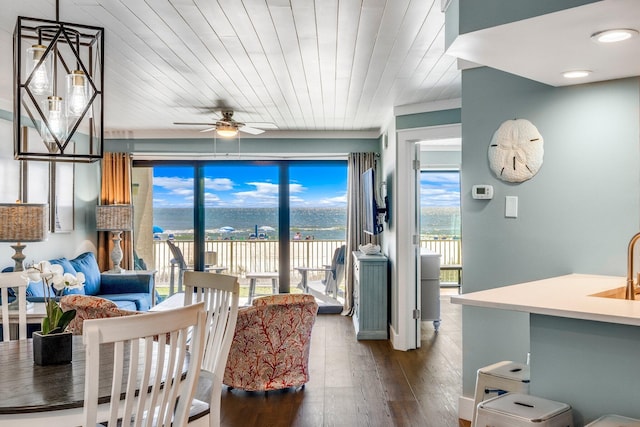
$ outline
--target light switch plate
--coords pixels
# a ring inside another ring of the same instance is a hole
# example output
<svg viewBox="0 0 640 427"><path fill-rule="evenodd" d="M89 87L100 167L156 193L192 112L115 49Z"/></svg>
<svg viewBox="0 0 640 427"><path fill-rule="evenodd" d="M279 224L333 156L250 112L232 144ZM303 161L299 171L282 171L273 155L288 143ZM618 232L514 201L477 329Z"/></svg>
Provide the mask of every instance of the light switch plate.
<svg viewBox="0 0 640 427"><path fill-rule="evenodd" d="M518 214L518 197L516 196L506 196L505 199L505 217L510 218L517 218Z"/></svg>

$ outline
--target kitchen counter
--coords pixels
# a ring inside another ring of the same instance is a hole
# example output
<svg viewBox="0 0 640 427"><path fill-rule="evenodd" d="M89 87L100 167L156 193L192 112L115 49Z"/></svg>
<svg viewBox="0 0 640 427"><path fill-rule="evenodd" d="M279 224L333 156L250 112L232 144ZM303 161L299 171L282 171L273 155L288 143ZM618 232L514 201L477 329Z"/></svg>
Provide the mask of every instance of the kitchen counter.
<svg viewBox="0 0 640 427"><path fill-rule="evenodd" d="M599 297L591 295L605 292L615 288L622 288L626 286L626 277L579 274L570 274L562 276L465 294L452 296L450 302L464 305L502 309L569 318L614 323L628 325L640 326L640 301L630 301L622 299Z"/></svg>
<svg viewBox="0 0 640 427"><path fill-rule="evenodd" d="M615 413L640 419L640 407L638 403L638 391L640 387L640 372L637 368L640 346L640 301L591 296L618 288L624 289L626 282L624 277L576 274L562 276L470 293L451 297L451 302L475 307L516 311L529 313L529 339L531 359L531 374L530 393L552 400L567 403L573 407L574 425L581 427L607 413ZM499 342L493 339L492 348L480 350L496 352L497 361L501 359ZM488 329L483 332L489 335L493 332Z"/></svg>

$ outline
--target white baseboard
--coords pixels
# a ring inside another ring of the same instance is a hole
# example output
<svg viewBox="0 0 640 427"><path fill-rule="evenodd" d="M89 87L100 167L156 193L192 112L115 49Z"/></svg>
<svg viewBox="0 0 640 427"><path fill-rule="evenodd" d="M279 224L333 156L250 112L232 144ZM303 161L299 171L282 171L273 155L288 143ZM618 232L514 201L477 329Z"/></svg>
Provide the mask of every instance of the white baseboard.
<svg viewBox="0 0 640 427"><path fill-rule="evenodd" d="M459 396L458 405L458 417L464 420L471 421L473 417L474 400L475 399L463 396Z"/></svg>

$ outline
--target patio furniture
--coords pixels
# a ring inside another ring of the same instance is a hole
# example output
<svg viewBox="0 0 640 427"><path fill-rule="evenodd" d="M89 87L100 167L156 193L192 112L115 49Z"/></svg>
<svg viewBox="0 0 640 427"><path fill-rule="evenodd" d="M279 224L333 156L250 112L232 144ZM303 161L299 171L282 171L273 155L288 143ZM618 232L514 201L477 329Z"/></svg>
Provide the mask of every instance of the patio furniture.
<svg viewBox="0 0 640 427"><path fill-rule="evenodd" d="M261 295L256 295L255 293L256 283L258 279L271 279L272 293L274 295L278 293L278 284L279 272L248 272L245 277L249 280L249 287L248 304L251 304L255 296L263 296Z"/></svg>
<svg viewBox="0 0 640 427"><path fill-rule="evenodd" d="M184 304L188 305L197 302L204 301L207 314L204 351L204 357L200 373L196 398L209 403L210 413L209 418L211 427L220 425L220 414L222 379L235 329L238 314L239 292L239 284L236 276L187 271L184 275L185 292L184 297Z"/></svg>
<svg viewBox="0 0 640 427"><path fill-rule="evenodd" d="M199 370L203 359L206 315L203 302L172 310L150 313L140 316L129 316L107 319L92 319L85 322L83 335L86 351L86 368L83 425L89 426L105 421L114 426L119 425L119 420L126 420L126 425L136 425L149 417L154 417L154 426L183 426L187 424L196 388ZM100 358L110 357L121 363L114 363L112 372L111 397L110 403L98 404ZM140 354L146 354L145 366L150 367L142 371L131 369L122 360L137 361ZM198 419L198 425L208 425L206 403L194 401L204 416ZM183 366L186 362L190 366L183 378ZM125 388L121 383L128 377ZM114 344L107 348L102 344ZM147 390L146 394L137 390Z"/></svg>
<svg viewBox="0 0 640 427"><path fill-rule="evenodd" d="M331 265L326 265L322 268L304 267L294 267L301 275L301 281L298 286L305 292L310 292L317 296L318 290L322 288L321 292L326 295L332 295L335 300L338 295L340 283L344 280L344 267L346 246L343 245L335 249L332 259ZM323 280L311 282L308 279L308 272L324 272L325 276Z"/></svg>
<svg viewBox="0 0 640 427"><path fill-rule="evenodd" d="M309 379L308 363L312 328L317 315L318 305L312 295L304 294L279 294L255 299L252 306L239 309L235 332L224 374L223 383L232 388L237 388L249 391L264 391L303 386Z"/></svg>
<svg viewBox="0 0 640 427"><path fill-rule="evenodd" d="M170 286L169 295L173 295L175 292L175 268L178 267L178 287L177 292L182 292L183 280L184 271L193 270L193 265L187 263L181 250L172 240L167 240L166 242L170 250L173 257L170 261L171 265L170 276ZM205 266L204 271L213 271L219 273L227 269L225 267L214 265L217 260L217 253L210 251L205 253Z"/></svg>

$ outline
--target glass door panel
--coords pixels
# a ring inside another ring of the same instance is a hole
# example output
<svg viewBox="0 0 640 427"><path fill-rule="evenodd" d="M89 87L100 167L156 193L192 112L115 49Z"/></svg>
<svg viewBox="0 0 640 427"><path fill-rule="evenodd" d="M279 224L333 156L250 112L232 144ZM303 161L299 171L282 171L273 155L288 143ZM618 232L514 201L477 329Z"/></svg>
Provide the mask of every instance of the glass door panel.
<svg viewBox="0 0 640 427"><path fill-rule="evenodd" d="M156 270L156 290L161 299L181 290L182 274L179 260L171 251L168 241L175 246L188 265L193 265L194 253L194 231L193 220L194 170L192 166L157 166L133 168L132 180L133 186L134 221L134 257L138 258L137 268Z"/></svg>
<svg viewBox="0 0 640 427"><path fill-rule="evenodd" d="M212 269L240 277L241 289L241 298L248 298L249 283L254 280L253 296L272 293L272 277L268 277L267 273L277 273L279 258L278 226L279 196L279 167L272 165L250 164L230 164L216 163L204 167L205 233L205 270Z"/></svg>
<svg viewBox="0 0 640 427"><path fill-rule="evenodd" d="M309 164L296 163L290 166L290 257L293 268L291 281L292 290L318 292L320 298L325 298L332 303L341 294L345 283L342 277L345 254L341 255L338 266L332 264L336 250L346 243L347 207L347 162L314 162ZM332 283L336 283L340 289L331 289Z"/></svg>

